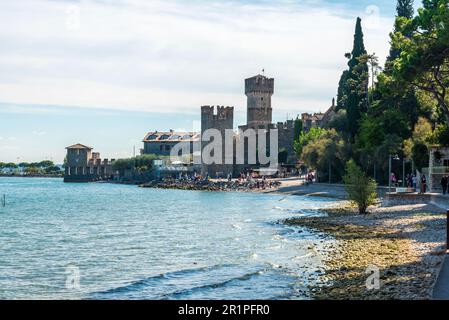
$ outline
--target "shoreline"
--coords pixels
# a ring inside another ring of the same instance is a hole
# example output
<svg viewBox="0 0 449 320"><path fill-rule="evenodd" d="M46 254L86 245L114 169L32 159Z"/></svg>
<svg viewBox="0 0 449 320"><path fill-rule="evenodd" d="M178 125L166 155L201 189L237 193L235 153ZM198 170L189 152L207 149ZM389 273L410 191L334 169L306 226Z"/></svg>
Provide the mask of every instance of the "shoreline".
<svg viewBox="0 0 449 320"><path fill-rule="evenodd" d="M59 178L63 179L65 177L62 175L0 175L0 178Z"/></svg>
<svg viewBox="0 0 449 320"><path fill-rule="evenodd" d="M325 299L340 300L348 299L353 300L428 300L432 298L432 292L445 257L446 217L443 210L433 205L411 205L384 207L378 206L370 208L371 214L364 216L358 215L354 209L349 206L347 202L341 202L338 207L323 210L328 216L320 217L292 218L283 221L286 225L304 227L331 235L336 241L335 247L329 252L325 261L325 272L321 279L321 284L309 287L312 297L319 300ZM370 274L365 272L371 265L378 268L380 272L380 290L367 290L366 282Z"/></svg>

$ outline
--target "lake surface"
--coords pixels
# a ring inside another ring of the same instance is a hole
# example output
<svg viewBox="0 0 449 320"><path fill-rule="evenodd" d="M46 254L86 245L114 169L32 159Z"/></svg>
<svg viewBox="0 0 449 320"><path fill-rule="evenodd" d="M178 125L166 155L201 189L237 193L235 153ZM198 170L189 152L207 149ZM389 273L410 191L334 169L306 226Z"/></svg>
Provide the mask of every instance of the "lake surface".
<svg viewBox="0 0 449 320"><path fill-rule="evenodd" d="M318 209L334 204L334 200L329 199L249 193L219 193L167 190L143 189L133 186L106 184L64 184L61 179L19 178L0 178L0 196L6 194L6 207L0 207L0 299L307 299L307 284L314 281L322 270L322 257L316 248L327 245L322 235L302 229L288 227L276 222L286 218L321 214Z"/></svg>

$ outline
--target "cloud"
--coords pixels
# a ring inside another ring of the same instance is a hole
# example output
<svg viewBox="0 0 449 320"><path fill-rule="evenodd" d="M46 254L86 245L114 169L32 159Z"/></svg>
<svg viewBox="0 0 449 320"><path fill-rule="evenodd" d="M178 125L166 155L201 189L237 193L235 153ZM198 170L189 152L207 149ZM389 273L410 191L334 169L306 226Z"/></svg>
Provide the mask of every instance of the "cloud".
<svg viewBox="0 0 449 320"><path fill-rule="evenodd" d="M383 16L372 7L354 12L319 1L257 1L162 1L156 0L74 1L24 0L19 2L3 0L0 15L0 40L2 44L0 55L0 100L22 104L48 104L155 112L198 113L200 105L235 105L238 112L244 112L245 102L243 79L266 69L269 76L276 77L276 91L273 102L277 110L295 112L325 110L336 93L339 77L346 64L343 54L351 49L356 15L366 18L365 38L368 51L377 53L382 59L388 51L388 34L393 23L392 18Z"/></svg>
<svg viewBox="0 0 449 320"><path fill-rule="evenodd" d="M32 134L36 136L43 136L47 134L47 132L43 131L33 131Z"/></svg>

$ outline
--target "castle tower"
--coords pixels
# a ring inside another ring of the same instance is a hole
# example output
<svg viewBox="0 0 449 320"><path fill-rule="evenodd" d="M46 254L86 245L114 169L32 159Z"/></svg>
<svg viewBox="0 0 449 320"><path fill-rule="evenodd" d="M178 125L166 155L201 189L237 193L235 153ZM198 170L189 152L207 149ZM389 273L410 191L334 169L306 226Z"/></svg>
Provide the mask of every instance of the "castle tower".
<svg viewBox="0 0 449 320"><path fill-rule="evenodd" d="M201 140L203 140L203 135L206 130L211 129L216 129L221 133L222 141L222 155L221 164L202 164L202 175L209 174L210 177L215 178L223 177L226 178L229 173L233 174L233 165L226 164L225 144L226 130L233 130L233 117L234 107L217 106L217 111L214 115L214 106L201 106ZM201 141L201 152L203 153L203 148L210 143L206 141ZM234 155L226 155L229 157Z"/></svg>
<svg viewBox="0 0 449 320"><path fill-rule="evenodd" d="M274 78L268 78L262 75L258 75L245 80L245 93L247 97L247 127L256 128L269 126L272 122L272 113L271 98L274 92Z"/></svg>

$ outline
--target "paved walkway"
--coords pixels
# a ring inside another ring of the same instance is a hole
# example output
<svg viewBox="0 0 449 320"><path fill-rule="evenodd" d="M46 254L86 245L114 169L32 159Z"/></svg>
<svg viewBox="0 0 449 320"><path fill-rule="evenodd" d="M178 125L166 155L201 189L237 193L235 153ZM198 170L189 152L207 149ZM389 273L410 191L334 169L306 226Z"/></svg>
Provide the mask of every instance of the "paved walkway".
<svg viewBox="0 0 449 320"><path fill-rule="evenodd" d="M435 286L433 292L433 299L436 300L449 300L449 256L447 253L446 255L445 260L441 270Z"/></svg>

